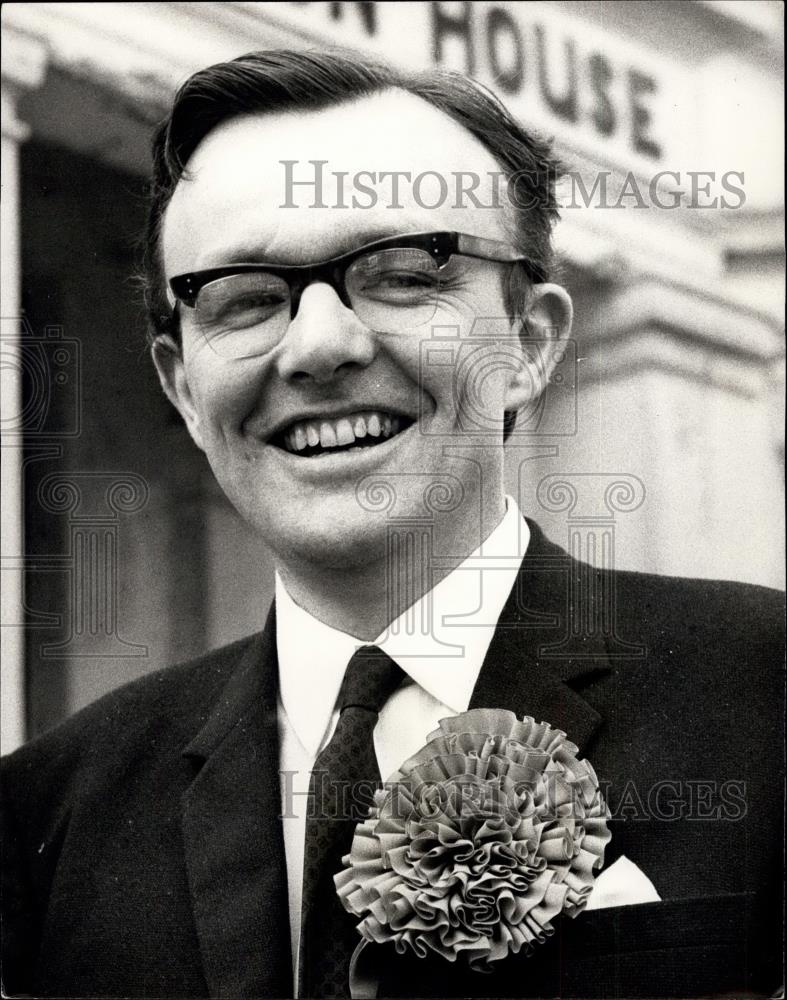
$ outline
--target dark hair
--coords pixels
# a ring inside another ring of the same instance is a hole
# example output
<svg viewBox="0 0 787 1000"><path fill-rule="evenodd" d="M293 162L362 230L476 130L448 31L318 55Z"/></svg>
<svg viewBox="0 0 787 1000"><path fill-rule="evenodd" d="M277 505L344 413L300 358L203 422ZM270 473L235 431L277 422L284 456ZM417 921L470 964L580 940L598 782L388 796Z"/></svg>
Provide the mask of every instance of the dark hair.
<svg viewBox="0 0 787 1000"><path fill-rule="evenodd" d="M156 130L153 139L153 174L143 260L143 280L151 339L168 333L178 340L178 324L167 299L160 250L160 232L163 215L187 162L202 140L218 125L243 114L296 110L317 110L390 89L399 89L420 97L464 127L490 151L509 180L509 201L514 205L515 231L511 235L517 248L531 259L543 281L548 279L552 264L551 230L558 216L554 185L563 167L552 154L551 145L523 128L490 90L460 74L439 70L409 72L345 51L272 50L255 52L204 69L191 76L176 93L170 113ZM507 414L507 435L513 427L512 414Z"/></svg>

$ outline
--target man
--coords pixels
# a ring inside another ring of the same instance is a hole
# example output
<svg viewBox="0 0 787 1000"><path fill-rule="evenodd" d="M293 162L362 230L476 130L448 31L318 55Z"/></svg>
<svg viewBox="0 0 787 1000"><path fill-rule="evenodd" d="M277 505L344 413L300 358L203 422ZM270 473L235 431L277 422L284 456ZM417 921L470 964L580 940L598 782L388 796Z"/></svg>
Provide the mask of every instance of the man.
<svg viewBox="0 0 787 1000"><path fill-rule="evenodd" d="M490 95L462 78L442 74L404 75L361 59L333 54L268 51L209 68L186 82L155 139L148 263L153 357L164 388L234 506L267 540L277 566L276 600L263 633L115 692L9 758L6 771L5 989L42 996L349 996L356 920L339 903L332 883L375 786L421 748L440 720L476 708L505 709L560 728L597 769L612 816L603 877L620 861L630 875L576 919L555 918L553 936L496 964L488 975L436 954L403 953L382 942L363 953L380 996L694 996L720 992L770 995L780 985L780 596L763 588L588 570L547 540L503 492L503 443L517 412L532 406L547 385L557 344L571 331L571 302L564 289L549 281L556 165L547 146L522 129ZM464 171L479 179L470 197L443 197L443 180ZM447 330L457 351L446 361L423 350ZM326 818L340 784L352 785L354 805Z"/></svg>

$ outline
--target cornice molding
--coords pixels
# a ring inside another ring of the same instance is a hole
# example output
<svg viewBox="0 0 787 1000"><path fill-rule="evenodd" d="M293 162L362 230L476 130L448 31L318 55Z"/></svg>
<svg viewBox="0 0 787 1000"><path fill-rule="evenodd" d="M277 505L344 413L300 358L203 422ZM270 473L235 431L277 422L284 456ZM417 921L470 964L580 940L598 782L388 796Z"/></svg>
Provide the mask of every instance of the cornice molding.
<svg viewBox="0 0 787 1000"><path fill-rule="evenodd" d="M581 376L583 386L641 376L647 373L661 372L708 384L748 398L759 397L777 383L784 360L784 344L775 323L766 316L718 296L643 277L616 288L610 284L582 301L576 336L579 353L584 355Z"/></svg>
<svg viewBox="0 0 787 1000"><path fill-rule="evenodd" d="M784 345L775 324L768 316L711 291L701 293L695 288L644 277L632 280L592 302L584 325L593 330L593 337L616 338L650 328L676 331L696 342L707 342L714 350L763 362L768 362L784 353Z"/></svg>

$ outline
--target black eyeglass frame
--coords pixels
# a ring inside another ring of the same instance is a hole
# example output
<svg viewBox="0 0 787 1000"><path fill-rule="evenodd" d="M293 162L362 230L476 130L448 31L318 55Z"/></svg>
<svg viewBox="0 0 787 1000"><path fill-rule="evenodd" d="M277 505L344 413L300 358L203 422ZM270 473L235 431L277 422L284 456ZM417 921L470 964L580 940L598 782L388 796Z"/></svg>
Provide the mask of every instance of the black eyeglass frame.
<svg viewBox="0 0 787 1000"><path fill-rule="evenodd" d="M453 254L504 263L520 264L531 282L540 283L546 280L543 271L531 258L521 254L509 244L504 242L452 231L439 232L407 233L375 241L333 258L300 265L287 265L272 263L239 263L176 275L168 281L168 297L174 313L179 302L193 309L200 291L208 284L221 278L243 273L267 273L280 277L289 285L291 304L291 319L295 316L302 293L308 285L317 282L331 284L345 307L352 308L345 282L346 271L354 261L373 252L401 248L426 250L437 262L439 268L445 267Z"/></svg>

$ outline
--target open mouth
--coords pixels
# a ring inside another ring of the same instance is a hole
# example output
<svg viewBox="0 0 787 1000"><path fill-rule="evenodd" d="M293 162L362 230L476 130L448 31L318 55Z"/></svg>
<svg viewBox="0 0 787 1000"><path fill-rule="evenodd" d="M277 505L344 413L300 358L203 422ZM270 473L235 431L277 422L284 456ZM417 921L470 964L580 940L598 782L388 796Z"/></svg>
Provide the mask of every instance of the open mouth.
<svg viewBox="0 0 787 1000"><path fill-rule="evenodd" d="M312 419L294 422L272 438L271 443L294 455L304 458L315 458L376 447L390 440L414 424L413 418L380 410L366 410L348 414L338 418Z"/></svg>

